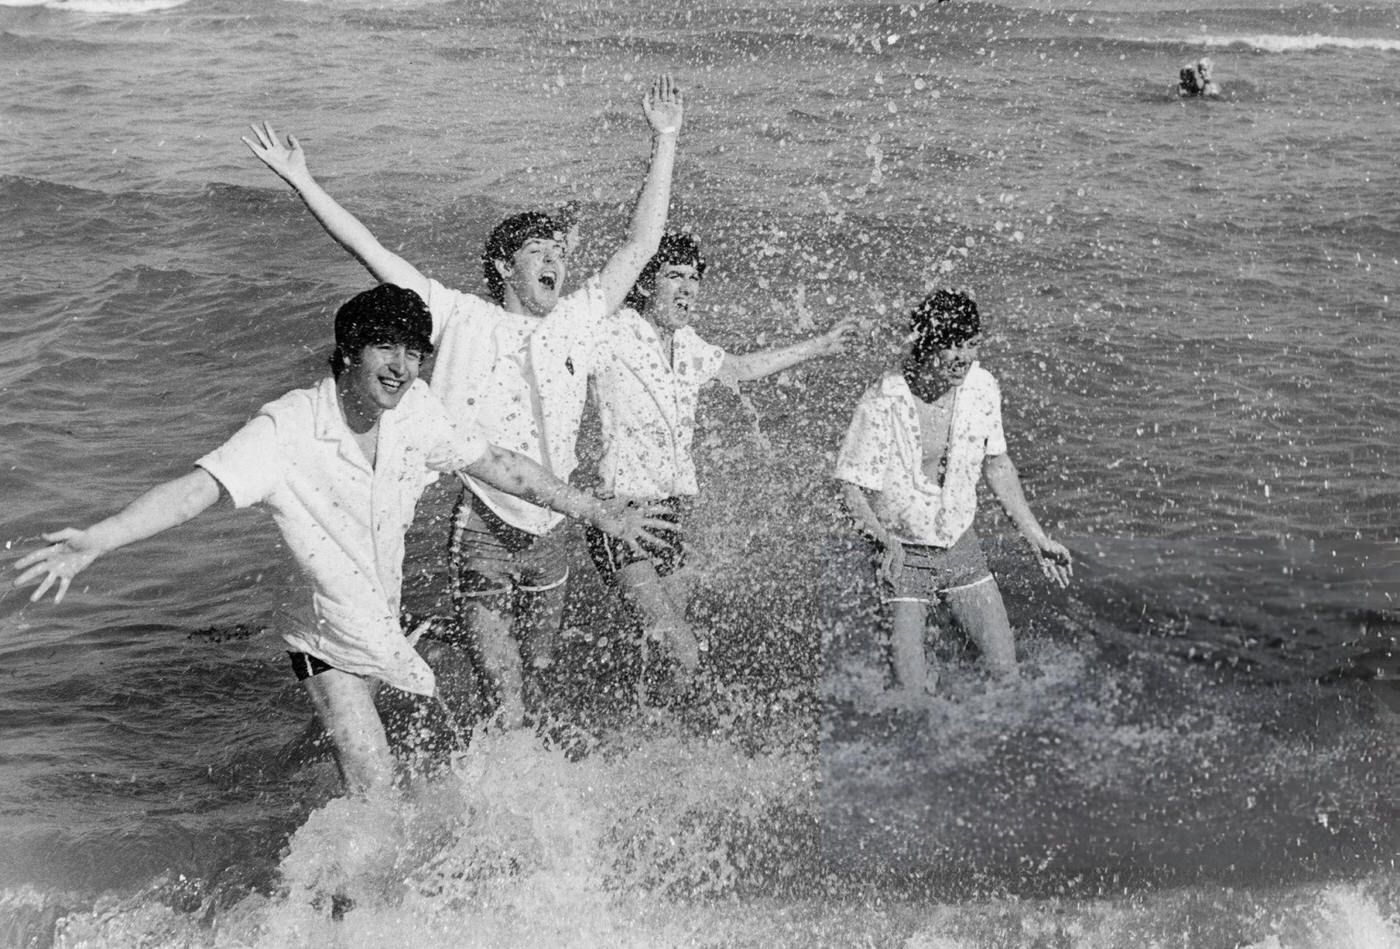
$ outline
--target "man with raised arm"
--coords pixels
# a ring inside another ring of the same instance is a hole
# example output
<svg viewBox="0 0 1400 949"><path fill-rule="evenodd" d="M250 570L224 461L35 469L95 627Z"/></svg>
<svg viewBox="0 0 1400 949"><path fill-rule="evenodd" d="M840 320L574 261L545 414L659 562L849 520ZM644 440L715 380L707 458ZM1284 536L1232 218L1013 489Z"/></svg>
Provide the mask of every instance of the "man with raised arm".
<svg viewBox="0 0 1400 949"><path fill-rule="evenodd" d="M1045 533L1027 504L1015 465L1009 456L1002 423L1000 389L994 377L976 361L982 337L977 304L963 293L939 289L925 298L909 316L913 341L899 369L888 372L865 392L857 406L837 461L834 477L844 482L844 499L856 525L883 549L878 573L893 609L891 660L896 687L914 696L935 691L938 675L925 658L924 635L931 608L942 604L978 647L993 674L1004 679L1017 673L1013 634L997 582L990 572L974 527L978 480L983 479L1032 549L1046 577L1066 587L1073 571L1069 551Z"/></svg>
<svg viewBox="0 0 1400 949"><path fill-rule="evenodd" d="M841 353L855 321L842 319L826 332L802 342L737 355L704 340L691 325L707 264L697 239L688 233L668 233L636 282L618 316L618 328L593 377L603 445L599 469L601 494L668 510L660 516L675 520L675 530L666 535L670 547L662 549L632 549L599 531L587 530L589 550L601 575L615 586L641 622L645 649L656 642L687 676L697 668L704 645L686 620L688 597L685 580L683 526L699 490L692 448L700 388L719 377L739 382L760 379L810 360Z"/></svg>
<svg viewBox="0 0 1400 949"><path fill-rule="evenodd" d="M587 521L630 544L657 540L647 529L669 525L600 501L564 483L529 459L489 444L479 427L453 426L440 402L418 378L420 361L431 352L431 317L417 293L384 284L351 299L337 311L331 373L316 386L292 391L270 403L222 446L198 460L192 472L151 489L120 512L83 530L70 528L43 536L53 544L18 560L16 585L40 584L30 599L37 601L57 582L55 602L62 600L73 578L102 554L187 522L227 495L237 508L258 504L269 509L301 571L306 586L282 622L294 672L304 684L333 743L347 790L354 795L389 788L394 764L373 697L379 680L409 693L432 695L436 677L400 629L399 612L405 533L421 493L437 472L455 472Z"/></svg>
<svg viewBox="0 0 1400 949"><path fill-rule="evenodd" d="M433 316L432 339L438 353L431 384L454 420L480 423L491 441L530 457L564 480L576 467L575 447L590 374L607 316L617 309L659 243L665 225L676 149L684 112L682 95L669 76L660 76L643 99L643 110L652 131L651 159L625 242L598 273L571 295L559 297L566 278L565 234L548 215L531 211L506 218L489 234L481 260L491 300L444 287L386 248L312 178L295 137L282 144L270 124L254 129L255 139L243 138L252 152L293 187L328 233L380 280L413 289L426 299ZM470 478L454 512L451 548L454 594L460 624L495 684L502 724L516 725L541 702L539 676L551 663L561 622L568 569L556 514Z"/></svg>

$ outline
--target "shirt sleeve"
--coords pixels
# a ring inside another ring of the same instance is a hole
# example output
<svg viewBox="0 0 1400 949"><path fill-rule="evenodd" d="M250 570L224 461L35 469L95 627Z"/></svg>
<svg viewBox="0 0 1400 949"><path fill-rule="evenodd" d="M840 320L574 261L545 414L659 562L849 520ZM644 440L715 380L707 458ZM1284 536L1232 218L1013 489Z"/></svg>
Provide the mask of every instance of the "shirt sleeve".
<svg viewBox="0 0 1400 949"><path fill-rule="evenodd" d="M432 332L431 341L435 346L440 345L443 335L451 322L461 318L458 313L459 302L466 296L459 291L450 289L437 280L430 278L427 305L432 318Z"/></svg>
<svg viewBox="0 0 1400 949"><path fill-rule="evenodd" d="M286 454L279 444L276 422L269 414L259 414L247 423L221 446L197 460L196 464L215 478L229 495L237 509L267 500L283 479Z"/></svg>
<svg viewBox="0 0 1400 949"><path fill-rule="evenodd" d="M893 435L888 412L881 400L864 397L857 405L836 462L834 478L876 491L884 489L886 471L894 452Z"/></svg>
<svg viewBox="0 0 1400 949"><path fill-rule="evenodd" d="M477 461L487 453L490 444L483 429L474 422L455 424L448 418L446 411L437 397L424 387L422 391L423 407L420 417L413 421L425 446L424 465L430 471L444 473L455 472Z"/></svg>
<svg viewBox="0 0 1400 949"><path fill-rule="evenodd" d="M702 385L720 376L721 369L728 354L722 347L708 343L697 335L697 347L693 357L696 377Z"/></svg>
<svg viewBox="0 0 1400 949"><path fill-rule="evenodd" d="M1003 424L1001 408L1001 395L999 387L993 379L987 395L987 437L985 447L985 456L1005 455L1009 449L1006 441Z"/></svg>

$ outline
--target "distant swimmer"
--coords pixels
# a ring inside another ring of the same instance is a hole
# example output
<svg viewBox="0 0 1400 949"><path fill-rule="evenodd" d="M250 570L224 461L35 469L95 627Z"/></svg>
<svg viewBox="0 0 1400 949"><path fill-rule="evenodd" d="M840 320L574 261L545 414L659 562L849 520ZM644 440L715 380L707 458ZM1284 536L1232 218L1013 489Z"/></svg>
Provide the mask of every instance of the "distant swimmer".
<svg viewBox="0 0 1400 949"><path fill-rule="evenodd" d="M1220 86L1214 81L1212 73L1214 63L1208 58L1202 58L1196 62L1185 65L1180 69L1177 94L1182 97L1218 97L1221 93Z"/></svg>
<svg viewBox="0 0 1400 949"><path fill-rule="evenodd" d="M671 525L574 489L525 456L491 445L479 425L450 422L446 408L418 377L421 362L432 353L432 315L414 291L383 283L352 298L337 311L331 372L313 387L294 390L269 403L225 443L197 460L190 472L152 488L116 514L82 530L71 528L43 535L51 545L18 560L16 586L39 584L31 599L37 601L56 584L55 603L62 600L74 578L101 555L187 522L227 496L236 508L258 505L270 512L305 582L301 596L289 603L281 627L295 676L302 681L333 744L347 792L374 795L393 787L393 758L373 698L380 682L411 694L434 695L436 677L401 629L399 612L405 533L432 472L454 472L591 523L630 544L659 542L649 530Z"/></svg>
<svg viewBox="0 0 1400 949"><path fill-rule="evenodd" d="M587 530L589 550L601 575L618 589L641 623L645 639L659 645L669 661L678 663L684 679L698 667L705 644L686 621L687 594L684 567L683 527L699 491L692 447L700 389L714 379L757 380L813 359L841 354L855 322L842 319L822 334L797 343L740 354L732 353L703 339L691 325L707 264L697 239L686 233L668 233L638 278L616 319L592 379L602 430L603 450L599 466L600 494L669 507L677 529L668 549L634 550L597 530Z"/></svg>
<svg viewBox="0 0 1400 949"><path fill-rule="evenodd" d="M1045 575L1062 587L1068 585L1073 570L1069 551L1046 534L1028 506L1002 430L1001 393L994 377L976 361L982 337L977 304L964 294L940 289L927 297L911 314L912 344L899 368L888 372L861 396L837 460L834 477L844 482L845 503L857 526L880 545L882 554L878 573L893 611L891 658L896 686L911 694L934 692L938 676L925 657L924 639L930 608L942 604L976 645L996 677L1014 677L1017 667L1012 630L996 580L989 569L974 527L978 480L983 479L1033 550Z"/></svg>

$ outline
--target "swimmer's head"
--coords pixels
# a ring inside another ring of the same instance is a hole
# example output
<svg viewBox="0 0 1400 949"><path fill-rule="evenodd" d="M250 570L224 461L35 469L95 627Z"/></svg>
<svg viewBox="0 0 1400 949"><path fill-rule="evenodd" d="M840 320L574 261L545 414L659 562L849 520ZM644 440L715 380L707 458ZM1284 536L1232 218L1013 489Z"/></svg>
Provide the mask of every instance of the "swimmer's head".
<svg viewBox="0 0 1400 949"><path fill-rule="evenodd" d="M513 291L524 310L541 316L553 308L565 278L567 228L545 212L533 211L513 215L500 222L487 238L482 256L483 274L491 296L498 304L506 304L508 290Z"/></svg>
<svg viewBox="0 0 1400 949"><path fill-rule="evenodd" d="M669 309L678 301L684 311L670 315L683 318L680 326L688 322L689 305L693 300L694 292L707 267L698 239L689 233L669 232L663 236L657 251L643 268L623 304L641 313L648 308L648 304L665 302ZM689 293L676 287L666 301L652 300L660 278L669 284L678 281L692 285Z"/></svg>
<svg viewBox="0 0 1400 949"><path fill-rule="evenodd" d="M416 292L390 284L382 284L351 298L338 309L334 322L335 350L330 359L331 372L338 378L345 367L359 358L365 347L383 344L401 345L425 357L433 352L431 315L425 303Z"/></svg>
<svg viewBox="0 0 1400 949"><path fill-rule="evenodd" d="M1213 63L1211 59L1207 57L1199 60L1197 64L1197 68L1203 80L1210 80L1211 74L1213 67Z"/></svg>
<svg viewBox="0 0 1400 949"><path fill-rule="evenodd" d="M980 316L975 301L960 292L941 289L930 294L911 311L909 328L912 336L912 353L917 358L946 349L958 347L980 337L981 331Z"/></svg>

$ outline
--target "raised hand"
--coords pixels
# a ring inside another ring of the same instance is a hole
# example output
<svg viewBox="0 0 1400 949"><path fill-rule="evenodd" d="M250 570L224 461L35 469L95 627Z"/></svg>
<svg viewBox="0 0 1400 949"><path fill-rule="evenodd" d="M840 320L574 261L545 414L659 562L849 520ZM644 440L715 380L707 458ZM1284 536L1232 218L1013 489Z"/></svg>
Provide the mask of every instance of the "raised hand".
<svg viewBox="0 0 1400 949"><path fill-rule="evenodd" d="M653 83L651 88L644 98L643 103L644 112L650 125L657 134L674 134L679 132L682 126L684 107L682 93L669 74L661 74Z"/></svg>
<svg viewBox="0 0 1400 949"><path fill-rule="evenodd" d="M73 528L67 528L58 532L43 534L43 539L50 542L51 546L30 553L14 564L14 569L22 572L14 582L15 587L23 587L43 578L29 600L37 603L57 581L58 586L54 599L55 604L61 602L69 587L73 578L104 552L92 543L86 531Z"/></svg>
<svg viewBox="0 0 1400 949"><path fill-rule="evenodd" d="M305 155L295 136L288 135L286 145L280 142L276 132L269 122L264 122L260 128L256 125L251 126L257 141L245 136L241 139L253 154L286 182L294 187L299 180L308 174Z"/></svg>

